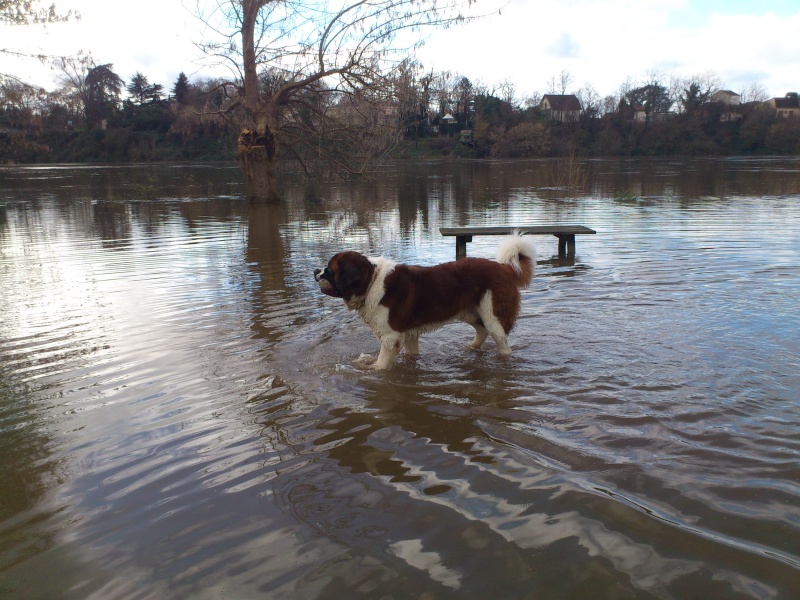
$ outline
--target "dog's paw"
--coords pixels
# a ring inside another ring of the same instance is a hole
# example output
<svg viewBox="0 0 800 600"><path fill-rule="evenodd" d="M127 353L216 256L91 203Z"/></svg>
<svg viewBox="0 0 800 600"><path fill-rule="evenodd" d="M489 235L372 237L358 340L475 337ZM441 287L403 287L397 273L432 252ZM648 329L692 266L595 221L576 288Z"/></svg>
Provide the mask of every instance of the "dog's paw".
<svg viewBox="0 0 800 600"><path fill-rule="evenodd" d="M393 368L393 364L381 364L380 362L376 361L375 363L368 367L369 370L376 371L387 371Z"/></svg>
<svg viewBox="0 0 800 600"><path fill-rule="evenodd" d="M370 367L374 365L376 358L368 354L363 353L357 358L353 360L354 364L361 367Z"/></svg>

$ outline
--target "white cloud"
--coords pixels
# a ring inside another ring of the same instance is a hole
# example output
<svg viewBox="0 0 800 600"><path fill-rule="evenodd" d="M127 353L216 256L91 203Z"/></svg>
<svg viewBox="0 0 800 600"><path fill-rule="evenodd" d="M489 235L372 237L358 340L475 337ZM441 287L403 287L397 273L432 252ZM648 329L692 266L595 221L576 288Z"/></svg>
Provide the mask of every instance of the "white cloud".
<svg viewBox="0 0 800 600"><path fill-rule="evenodd" d="M568 32L561 32L559 36L547 46L548 53L555 58L577 58L580 54L580 45Z"/></svg>

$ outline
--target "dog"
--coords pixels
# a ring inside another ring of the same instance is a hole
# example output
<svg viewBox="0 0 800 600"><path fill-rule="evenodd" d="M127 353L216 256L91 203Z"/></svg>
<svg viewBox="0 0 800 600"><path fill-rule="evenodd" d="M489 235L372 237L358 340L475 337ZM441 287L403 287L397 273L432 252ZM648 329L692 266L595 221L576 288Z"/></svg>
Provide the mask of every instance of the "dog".
<svg viewBox="0 0 800 600"><path fill-rule="evenodd" d="M315 269L314 276L322 292L329 296L343 299L349 311L355 310L371 328L380 342L380 353L370 368L378 370L391 368L402 348L407 354L416 355L419 351L419 336L456 320L468 323L476 330L469 348L480 349L488 336L492 337L501 355L512 354L506 338L515 324L520 308L520 289L528 286L533 277L536 259L535 245L527 238L512 233L497 248L497 261L470 257L429 267L400 264L384 258L370 258L353 251L340 252L333 256L324 269Z"/></svg>

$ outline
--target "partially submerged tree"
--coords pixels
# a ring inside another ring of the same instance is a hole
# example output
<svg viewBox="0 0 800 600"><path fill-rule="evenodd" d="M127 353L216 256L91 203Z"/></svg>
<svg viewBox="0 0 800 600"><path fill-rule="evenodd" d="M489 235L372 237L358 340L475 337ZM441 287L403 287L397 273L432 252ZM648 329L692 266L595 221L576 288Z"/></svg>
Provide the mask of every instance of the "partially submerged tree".
<svg viewBox="0 0 800 600"><path fill-rule="evenodd" d="M398 116L392 93L393 71L417 44L422 27L446 26L466 19L459 11L471 4L471 0L216 0L209 11L198 6L202 18L223 36L221 41L204 44L205 53L221 58L233 68L235 79L222 85L227 99L219 110L241 128L237 149L246 181L246 194L250 202L275 202L279 198L275 177L275 164L283 155L296 158L309 175L320 171L344 174L362 174L389 149L398 131Z"/></svg>

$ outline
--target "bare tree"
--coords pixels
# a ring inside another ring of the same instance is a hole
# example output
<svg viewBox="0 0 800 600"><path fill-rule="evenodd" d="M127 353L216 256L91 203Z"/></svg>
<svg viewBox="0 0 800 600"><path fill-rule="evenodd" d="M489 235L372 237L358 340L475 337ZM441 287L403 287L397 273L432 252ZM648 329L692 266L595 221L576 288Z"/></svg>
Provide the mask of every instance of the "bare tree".
<svg viewBox="0 0 800 600"><path fill-rule="evenodd" d="M0 0L0 24L24 26L67 21L71 18L80 18L80 15L71 11L65 14L56 13L55 3L45 8L41 7L39 0ZM0 48L0 54L10 58L37 59L43 62L50 58L42 55L31 55L8 48ZM18 78L0 72L0 79L10 79L21 83Z"/></svg>
<svg viewBox="0 0 800 600"><path fill-rule="evenodd" d="M621 83L617 93L617 96L621 99L626 98L630 92L639 86L638 81L630 77L628 77Z"/></svg>
<svg viewBox="0 0 800 600"><path fill-rule="evenodd" d="M241 128L237 149L246 182L246 194L250 202L275 202L279 199L274 170L280 157L288 155L298 160L308 174L334 171L341 174L362 174L388 150L397 133L397 124L391 99L392 69L416 47L420 28L455 24L466 19L459 11L469 6L467 0L214 0L209 7L197 6L202 19L222 37L202 46L207 54L221 59L232 67L235 77L222 85L227 101L219 110Z"/></svg>
<svg viewBox="0 0 800 600"><path fill-rule="evenodd" d="M603 97L599 108L599 115L603 116L615 113L618 109L620 100L618 96L612 95L608 95Z"/></svg>
<svg viewBox="0 0 800 600"><path fill-rule="evenodd" d="M672 77L670 81L670 94L679 113L688 113L693 112L709 100L712 95L721 88L721 81L715 72L710 71L687 77Z"/></svg>
<svg viewBox="0 0 800 600"><path fill-rule="evenodd" d="M80 113L85 115L86 109L86 100L88 96L88 88L86 84L86 78L91 69L96 66L90 53L81 52L77 55L69 57L59 57L51 60L50 65L57 73L57 80L61 86L62 92L65 96L70 97Z"/></svg>
<svg viewBox="0 0 800 600"><path fill-rule="evenodd" d="M96 65L91 55L87 53L81 53L75 57L63 57L55 59L51 62L52 67L58 72L58 80L62 87L62 93L71 98L81 109L88 125L95 126L99 124L117 109L121 91L124 87L124 82L113 70L113 64Z"/></svg>
<svg viewBox="0 0 800 600"><path fill-rule="evenodd" d="M601 109L602 99L592 84L587 82L584 87L578 90L575 95L577 96L581 104L583 110L583 114L591 118L593 118L601 115Z"/></svg>
<svg viewBox="0 0 800 600"><path fill-rule="evenodd" d="M764 86L759 82L752 82L741 91L740 98L740 103L759 102L764 102L770 98Z"/></svg>
<svg viewBox="0 0 800 600"><path fill-rule="evenodd" d="M551 94L566 95L570 85L574 82L574 78L569 72L562 70L558 76L553 76L548 82L548 93Z"/></svg>
<svg viewBox="0 0 800 600"><path fill-rule="evenodd" d="M448 71L436 73L432 83L432 96L436 106L436 110L438 114L443 116L453 110L454 100L454 88L459 77Z"/></svg>
<svg viewBox="0 0 800 600"><path fill-rule="evenodd" d="M534 91L525 97L523 103L524 107L528 109L535 108L539 107L541 103L542 99L542 94L538 91Z"/></svg>
<svg viewBox="0 0 800 600"><path fill-rule="evenodd" d="M510 79L505 79L498 85L498 97L502 100L513 106L517 104L516 99L516 86Z"/></svg>
<svg viewBox="0 0 800 600"><path fill-rule="evenodd" d="M0 23L15 25L26 25L59 22L67 20L74 15L71 11L65 15L60 15L56 12L55 3L43 9L37 0L0 0Z"/></svg>
<svg viewBox="0 0 800 600"><path fill-rule="evenodd" d="M13 110L6 110L4 116L9 125L16 128L22 128L31 126L40 119L42 114L46 112L47 93L44 89L35 87L10 79L5 81L0 80L0 105L7 109L13 106Z"/></svg>
<svg viewBox="0 0 800 600"><path fill-rule="evenodd" d="M433 73L422 74L423 68L421 64L409 59L402 62L396 70L393 84L392 99L396 106L398 117L398 121L404 134L415 139L424 132L429 122L430 88L433 78Z"/></svg>

